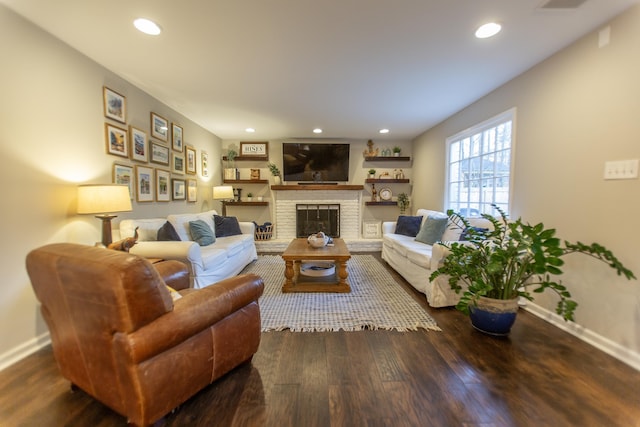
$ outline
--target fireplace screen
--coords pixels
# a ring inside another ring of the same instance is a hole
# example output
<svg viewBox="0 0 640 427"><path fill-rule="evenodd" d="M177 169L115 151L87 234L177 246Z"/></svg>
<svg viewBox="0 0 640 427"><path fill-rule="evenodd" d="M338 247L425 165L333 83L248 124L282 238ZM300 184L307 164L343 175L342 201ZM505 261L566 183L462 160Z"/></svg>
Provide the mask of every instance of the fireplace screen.
<svg viewBox="0 0 640 427"><path fill-rule="evenodd" d="M339 223L340 217L340 204L296 204L296 233L297 237L306 237L312 234L322 231L327 235L333 237L340 237L340 231Z"/></svg>

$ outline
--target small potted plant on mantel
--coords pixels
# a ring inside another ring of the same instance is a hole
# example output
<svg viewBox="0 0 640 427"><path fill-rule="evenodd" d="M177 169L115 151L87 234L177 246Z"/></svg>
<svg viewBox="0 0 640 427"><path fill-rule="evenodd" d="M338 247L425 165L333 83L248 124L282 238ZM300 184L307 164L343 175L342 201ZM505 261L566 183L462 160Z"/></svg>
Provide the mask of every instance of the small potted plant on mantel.
<svg viewBox="0 0 640 427"><path fill-rule="evenodd" d="M247 195L247 201L251 202L253 198L253 195L250 191Z"/></svg>
<svg viewBox="0 0 640 427"><path fill-rule="evenodd" d="M399 157L401 152L401 147L397 146L394 146L392 150L395 157Z"/></svg>
<svg viewBox="0 0 640 427"><path fill-rule="evenodd" d="M268 167L271 173L274 178L274 184L276 185L280 185L281 183L281 178L279 169L276 164L270 163L269 162Z"/></svg>
<svg viewBox="0 0 640 427"><path fill-rule="evenodd" d="M448 276L448 282L452 289L463 294L456 308L470 316L472 324L478 330L494 335L507 335L516 317L519 296L534 301L532 293L541 293L548 289L555 292L559 299L555 312L567 321L573 321L577 305L566 286L556 277L562 275L563 256L574 253L582 253L603 262L628 279L636 279L634 273L622 265L612 252L599 244L570 243L555 236L555 229L546 229L543 223L531 225L520 220L509 221L504 211L497 206L493 205L500 215L500 219L483 213L484 218L492 223L494 230L473 228L464 217L452 211L448 212L453 222L467 232L467 242L441 242L450 252L444 259L440 267L431 274L430 281L439 276Z"/></svg>
<svg viewBox="0 0 640 427"><path fill-rule="evenodd" d="M376 170L377 169L372 168L368 170L368 174L370 179L374 179L375 178Z"/></svg>

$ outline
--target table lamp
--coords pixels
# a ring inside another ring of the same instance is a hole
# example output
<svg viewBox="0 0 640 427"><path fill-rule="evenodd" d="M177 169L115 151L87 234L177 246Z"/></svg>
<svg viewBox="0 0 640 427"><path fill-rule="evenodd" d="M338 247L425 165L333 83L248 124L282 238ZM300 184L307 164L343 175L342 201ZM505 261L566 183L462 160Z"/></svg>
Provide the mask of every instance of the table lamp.
<svg viewBox="0 0 640 427"><path fill-rule="evenodd" d="M213 186L213 200L222 200L222 215L226 217L226 206L225 201L234 199L233 186Z"/></svg>
<svg viewBox="0 0 640 427"><path fill-rule="evenodd" d="M132 208L128 185L111 184L105 185L97 184L99 185L82 185L78 187L78 197L77 212L80 214L100 214L94 216L102 221L102 244L106 247L112 243L111 220L118 216L109 213L131 211Z"/></svg>

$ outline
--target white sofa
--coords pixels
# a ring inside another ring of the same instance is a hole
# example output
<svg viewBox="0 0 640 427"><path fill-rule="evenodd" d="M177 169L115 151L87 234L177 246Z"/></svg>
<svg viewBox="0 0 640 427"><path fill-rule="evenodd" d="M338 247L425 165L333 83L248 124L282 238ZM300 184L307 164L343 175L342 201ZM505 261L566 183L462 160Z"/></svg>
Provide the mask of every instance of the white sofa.
<svg viewBox="0 0 640 427"><path fill-rule="evenodd" d="M138 219L126 219L121 221L119 225L119 234L121 239L133 236L138 226L138 243L131 248L131 253L149 258L159 258L167 260L178 260L184 262L189 267L191 287L202 288L238 274L243 270L245 266L257 258L257 252L254 240L254 224L250 222L239 222L242 234L224 237L217 237L213 244L206 246L201 246L192 240L189 228L189 221L203 220L215 231L213 215L217 215L215 209L207 212L170 215L166 218ZM157 241L157 232L166 222L170 223L182 241Z"/></svg>
<svg viewBox="0 0 640 427"><path fill-rule="evenodd" d="M442 259L447 255L448 249L444 246L438 243L430 245L416 241L414 237L395 233L397 222L383 222L382 229L383 235L382 258L411 284L418 291L425 294L429 305L433 307L443 307L456 305L461 295L452 290L449 285L446 276L440 276L432 282L428 279L432 272L436 270ZM458 241L462 233L462 229L449 221L442 237L441 241ZM483 228L493 229L491 222L483 218L467 218L471 226ZM418 209L415 215L422 216L422 225L429 215L440 217L446 217L446 213L423 209Z"/></svg>

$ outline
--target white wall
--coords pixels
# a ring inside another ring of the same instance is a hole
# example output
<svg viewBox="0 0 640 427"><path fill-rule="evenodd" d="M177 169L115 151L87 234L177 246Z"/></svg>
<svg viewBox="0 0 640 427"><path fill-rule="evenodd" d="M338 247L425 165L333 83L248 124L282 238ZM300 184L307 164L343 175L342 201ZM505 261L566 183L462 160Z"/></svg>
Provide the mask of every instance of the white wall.
<svg viewBox="0 0 640 427"><path fill-rule="evenodd" d="M126 96L128 109L128 123L149 132L150 112L155 112L184 127L185 142L195 147L199 153L204 149L208 152L211 162L210 178L203 179L198 164L198 202L134 203L133 212L119 214L118 220L124 218L162 217L171 212L199 211L212 208L211 186L220 180L219 164L221 140L97 64L19 17L0 5L0 100L0 141L2 153L1 181L3 185L0 233L3 237L0 265L3 275L0 303L0 368L34 346L37 339L47 331L42 319L24 267L26 254L32 249L47 243L65 241L92 244L100 239L100 222L91 215L79 216L75 214L76 188L79 183L111 183L113 162L135 164L124 158L106 154L105 150L102 87L107 86Z"/></svg>
<svg viewBox="0 0 640 427"><path fill-rule="evenodd" d="M430 186L417 185L413 205L434 209L443 209L444 186L445 138L512 107L517 107L516 131L515 171L511 214L533 223L542 222L557 229L559 237L572 241L599 242L611 250L640 277L640 229L635 225L640 211L640 180L603 181L604 161L640 158L640 54L640 7L635 6L611 22L611 43L601 49L598 45L598 31L594 32L418 137L413 143L415 183L430 182ZM568 285L579 304L576 314L577 323L589 330L578 332L585 335L594 333L605 341L610 340L615 352L631 352L631 357L640 362L640 282L621 279L611 270L586 257L573 256L568 259L563 282ZM556 300L550 293L535 301L544 308L554 312Z"/></svg>

